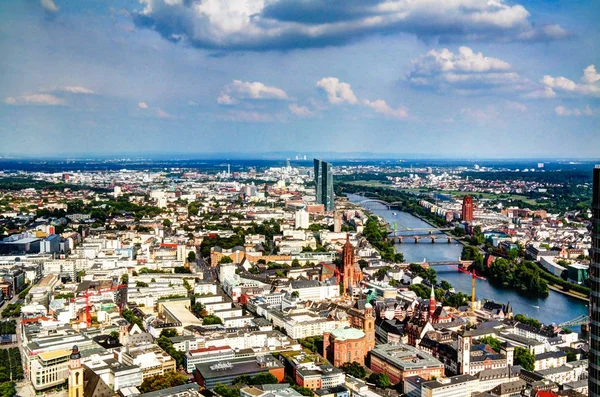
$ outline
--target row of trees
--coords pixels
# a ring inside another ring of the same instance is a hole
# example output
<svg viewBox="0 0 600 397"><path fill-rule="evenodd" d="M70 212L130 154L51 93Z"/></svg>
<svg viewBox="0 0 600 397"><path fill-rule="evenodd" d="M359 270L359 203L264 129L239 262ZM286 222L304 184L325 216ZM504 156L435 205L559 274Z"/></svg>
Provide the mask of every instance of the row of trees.
<svg viewBox="0 0 600 397"><path fill-rule="evenodd" d="M16 321L14 320L6 320L8 321L4 321L0 322L0 335L11 335L16 334Z"/></svg>
<svg viewBox="0 0 600 397"><path fill-rule="evenodd" d="M340 368L343 372L358 379L366 379L366 381L375 385L380 388L389 388L394 386L387 375L383 373L371 373L367 377L367 371L363 365L356 361L348 362L343 364Z"/></svg>
<svg viewBox="0 0 600 397"><path fill-rule="evenodd" d="M393 241L387 238L387 231L385 227L382 227L376 217L369 217L364 227L363 232L364 237L379 251L383 259L393 262L400 263L404 262L404 257L402 253L396 253Z"/></svg>
<svg viewBox="0 0 600 397"><path fill-rule="evenodd" d="M173 346L173 344L169 338L172 337L177 336L176 330L167 328L162 330L160 335L156 342L161 348L175 360L178 368L183 366L184 362L183 361L185 353L181 351L176 350Z"/></svg>
<svg viewBox="0 0 600 397"><path fill-rule="evenodd" d="M13 304L8 304L4 309L1 314L2 314L2 317L19 317L21 312L21 304L15 303Z"/></svg>
<svg viewBox="0 0 600 397"><path fill-rule="evenodd" d="M19 349L15 347L16 348L4 349L0 349L0 382L15 381L21 380L24 378L22 362L21 361L21 357Z"/></svg>

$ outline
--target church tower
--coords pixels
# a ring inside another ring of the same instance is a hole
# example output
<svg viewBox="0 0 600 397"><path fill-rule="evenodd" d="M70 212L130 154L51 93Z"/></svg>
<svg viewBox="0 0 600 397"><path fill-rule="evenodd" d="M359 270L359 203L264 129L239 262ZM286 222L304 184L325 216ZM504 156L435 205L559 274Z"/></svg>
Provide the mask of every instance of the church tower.
<svg viewBox="0 0 600 397"><path fill-rule="evenodd" d="M76 345L74 345L70 357L69 365L68 390L68 397L84 397L84 371L83 366L81 363L81 355Z"/></svg>
<svg viewBox="0 0 600 397"><path fill-rule="evenodd" d="M375 319L373 315L373 307L368 301L365 305L364 314L364 319L363 330L365 333L367 339L368 349L369 351L375 348Z"/></svg>
<svg viewBox="0 0 600 397"><path fill-rule="evenodd" d="M347 239L342 251L343 267L342 272L343 276L344 290L349 292L355 285L355 277L354 272L355 268L354 259L354 248L350 242L348 234Z"/></svg>
<svg viewBox="0 0 600 397"><path fill-rule="evenodd" d="M431 321L432 323L434 313L436 309L436 304L435 293L433 285L432 285L429 303L429 321Z"/></svg>

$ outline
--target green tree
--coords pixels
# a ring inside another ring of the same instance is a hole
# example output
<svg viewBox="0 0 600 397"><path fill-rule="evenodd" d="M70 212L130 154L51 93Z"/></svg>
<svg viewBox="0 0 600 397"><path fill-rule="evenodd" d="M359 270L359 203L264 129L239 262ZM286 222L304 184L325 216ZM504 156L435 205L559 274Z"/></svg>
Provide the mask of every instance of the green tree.
<svg viewBox="0 0 600 397"><path fill-rule="evenodd" d="M272 374L268 372L264 372L266 373L261 373L256 375L251 378L251 385L256 385L273 384L277 384L278 382L277 378Z"/></svg>
<svg viewBox="0 0 600 397"><path fill-rule="evenodd" d="M387 388L392 386L392 384L389 378L386 374L382 373L376 374L377 373L372 373L367 379L367 381L376 385L377 387L382 388Z"/></svg>
<svg viewBox="0 0 600 397"><path fill-rule="evenodd" d="M187 259L188 263L191 263L196 261L196 253L194 251L190 251L187 256Z"/></svg>
<svg viewBox="0 0 600 397"><path fill-rule="evenodd" d="M522 314L517 314L513 319L521 323L526 324L539 329L543 326L542 325L538 320L534 318L528 317Z"/></svg>
<svg viewBox="0 0 600 397"><path fill-rule="evenodd" d="M500 352L501 344L500 340L497 339L491 336L487 336L480 338L478 342L483 343L488 345L497 352Z"/></svg>
<svg viewBox="0 0 600 397"><path fill-rule="evenodd" d="M298 259L296 258L294 258L291 263L291 266L294 268L301 267L301 265Z"/></svg>
<svg viewBox="0 0 600 397"><path fill-rule="evenodd" d="M212 391L217 394L223 397L240 397L240 392L238 388L234 388L221 384L217 384L213 389Z"/></svg>
<svg viewBox="0 0 600 397"><path fill-rule="evenodd" d="M514 364L519 365L526 370L533 371L535 366L535 359L534 355L524 348L520 347L515 347L514 356Z"/></svg>
<svg viewBox="0 0 600 397"><path fill-rule="evenodd" d="M347 362L343 364L340 368L343 372L347 374L356 378L361 379L365 377L367 373L366 369L358 362L356 361L352 361L354 362Z"/></svg>
<svg viewBox="0 0 600 397"><path fill-rule="evenodd" d="M178 336L178 334L176 330L172 328L166 328L161 331L160 336L164 336L168 338Z"/></svg>
<svg viewBox="0 0 600 397"><path fill-rule="evenodd" d="M203 325L208 325L223 324L222 319L217 316L213 315L210 315L203 317Z"/></svg>
<svg viewBox="0 0 600 397"><path fill-rule="evenodd" d="M187 377L184 375L173 371L169 371L163 375L158 375L145 379L142 383L139 388L142 393L147 393L168 388L177 386L185 384L187 381Z"/></svg>
<svg viewBox="0 0 600 397"><path fill-rule="evenodd" d="M162 223L164 227L170 227L172 226L172 222L168 219L164 219Z"/></svg>
<svg viewBox="0 0 600 397"><path fill-rule="evenodd" d="M219 260L218 264L224 264L233 263L233 260L228 256L224 256Z"/></svg>
<svg viewBox="0 0 600 397"><path fill-rule="evenodd" d="M451 284L447 281L446 280L442 280L440 284L440 287L446 291L447 291L453 288Z"/></svg>
<svg viewBox="0 0 600 397"><path fill-rule="evenodd" d="M313 397L314 395L313 391L310 389L306 387L302 387L294 384L294 385L291 386L292 389L296 391L300 394L307 397Z"/></svg>

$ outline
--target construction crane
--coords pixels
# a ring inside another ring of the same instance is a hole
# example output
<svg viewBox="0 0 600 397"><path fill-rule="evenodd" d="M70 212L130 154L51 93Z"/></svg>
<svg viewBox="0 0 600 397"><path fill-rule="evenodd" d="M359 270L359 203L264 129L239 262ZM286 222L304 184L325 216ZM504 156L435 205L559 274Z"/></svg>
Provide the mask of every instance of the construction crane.
<svg viewBox="0 0 600 397"><path fill-rule="evenodd" d="M91 319L90 306L89 297L99 295L106 292L115 291L125 288L127 288L128 284L117 285L112 287L98 290L86 290L84 295L85 299L86 321L88 327L92 326L91 325ZM120 315L122 313L123 299L122 299L118 306Z"/></svg>

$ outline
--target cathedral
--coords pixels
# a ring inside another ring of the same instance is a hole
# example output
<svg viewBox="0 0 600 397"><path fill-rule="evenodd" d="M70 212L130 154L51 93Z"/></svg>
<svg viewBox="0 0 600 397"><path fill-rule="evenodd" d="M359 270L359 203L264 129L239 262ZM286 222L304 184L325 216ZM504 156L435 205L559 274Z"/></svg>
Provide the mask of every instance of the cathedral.
<svg viewBox="0 0 600 397"><path fill-rule="evenodd" d="M359 282L363 280L363 276L362 272L355 261L354 248L349 239L349 234L347 238L342 250L342 267L338 273L338 282L342 284L344 289L344 294L353 295L353 288L358 286Z"/></svg>

